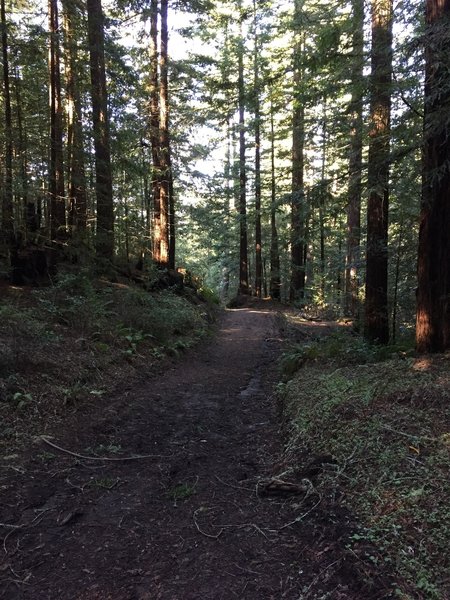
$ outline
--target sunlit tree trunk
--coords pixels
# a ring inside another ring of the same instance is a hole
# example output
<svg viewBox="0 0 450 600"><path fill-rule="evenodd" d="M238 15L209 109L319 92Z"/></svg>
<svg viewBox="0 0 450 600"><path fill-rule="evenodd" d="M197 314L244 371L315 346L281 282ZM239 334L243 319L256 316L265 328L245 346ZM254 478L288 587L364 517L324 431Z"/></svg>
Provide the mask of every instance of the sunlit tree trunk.
<svg viewBox="0 0 450 600"><path fill-rule="evenodd" d="M367 215L366 287L364 335L368 340L386 344L389 340L388 301L388 225L390 122L392 67L392 0L372 0L372 30L371 75L370 131L368 166L368 185L369 193Z"/></svg>
<svg viewBox="0 0 450 600"><path fill-rule="evenodd" d="M358 312L358 290L359 286L358 267L360 259L361 221L362 170L363 98L363 91L362 87L364 60L364 0L352 0L353 22L352 47L354 56L352 71L352 94L349 109L351 121L350 142L348 199L347 212L347 247L345 277L345 310L347 315L356 317Z"/></svg>
<svg viewBox="0 0 450 600"><path fill-rule="evenodd" d="M416 333L416 347L419 352L442 352L450 349L450 147L448 137L449 104L450 100L450 56L448 50L450 42L450 0L426 0L426 37L425 107L423 161L422 202L420 219Z"/></svg>
<svg viewBox="0 0 450 600"><path fill-rule="evenodd" d="M158 0L151 0L150 9L149 70L149 85L150 113L149 118L150 136L152 155L152 176L151 183L153 202L152 235L152 249L153 261L157 264L161 264L161 239L162 235L161 222L161 191L160 138L160 112L159 103L160 97L159 93L158 48Z"/></svg>
<svg viewBox="0 0 450 600"><path fill-rule="evenodd" d="M97 212L96 243L96 251L98 257L112 261L114 253L114 214L110 146L109 118L108 111L104 48L104 17L102 9L101 0L87 0L88 20L88 30L90 61L93 124L94 138L95 160Z"/></svg>
<svg viewBox="0 0 450 600"><path fill-rule="evenodd" d="M161 0L161 7L160 58L159 62L160 70L159 92L160 96L159 107L160 105L160 113L159 132L161 181L160 190L160 225L161 229L160 250L160 266L174 268L175 255L174 254L175 246L172 247L170 252L170 205L173 210L173 199L170 198L173 191L170 152L169 129L168 77L168 4L167 0Z"/></svg>
<svg viewBox="0 0 450 600"><path fill-rule="evenodd" d="M58 5L57 0L49 0L49 19L50 41L49 61L50 83L50 154L49 177L50 213L50 234L53 241L59 242L64 238L66 225L65 204L64 170L63 159L63 113L61 89L60 58L60 39Z"/></svg>

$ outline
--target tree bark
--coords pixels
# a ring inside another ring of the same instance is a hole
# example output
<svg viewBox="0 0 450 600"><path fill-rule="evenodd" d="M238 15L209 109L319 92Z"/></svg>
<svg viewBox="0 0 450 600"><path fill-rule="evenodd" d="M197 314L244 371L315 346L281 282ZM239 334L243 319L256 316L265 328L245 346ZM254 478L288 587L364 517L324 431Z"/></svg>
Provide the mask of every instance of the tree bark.
<svg viewBox="0 0 450 600"><path fill-rule="evenodd" d="M1 0L0 8L1 16L2 51L3 83L3 98L5 125L5 171L2 210L2 228L5 247L9 252L13 252L15 244L14 223L13 196L13 189L12 185L13 177L12 169L13 153L12 120L9 63L7 26L5 4L5 0Z"/></svg>
<svg viewBox="0 0 450 600"><path fill-rule="evenodd" d="M254 107L255 129L255 231L255 295L260 298L262 297L262 284L263 276L262 253L261 209L261 119L260 80L259 65L260 61L259 42L257 18L257 9L256 0L253 0L254 26Z"/></svg>
<svg viewBox="0 0 450 600"><path fill-rule="evenodd" d="M244 46L242 28L242 13L240 16L240 35L238 45L238 89L239 135L239 223L240 227L239 280L239 286L238 293L243 294L249 294L249 287L248 274L249 270L248 259L248 246L246 196L246 167L245 144L245 104L244 69Z"/></svg>
<svg viewBox="0 0 450 600"><path fill-rule="evenodd" d="M449 41L450 0L426 0L426 37L425 106L422 192L418 256L418 274L416 336L416 346L419 353L432 352L443 352L450 348L450 175L448 166L450 162L450 147L448 139L448 108L450 99L449 78L450 61L448 51Z"/></svg>
<svg viewBox="0 0 450 600"><path fill-rule="evenodd" d="M276 220L276 183L275 160L275 144L274 121L274 109L271 101L270 126L271 124L271 209L270 213L271 231L270 260L270 295L272 299L281 300L280 260L277 227Z"/></svg>
<svg viewBox="0 0 450 600"><path fill-rule="evenodd" d="M348 199L347 212L347 246L345 276L345 310L346 314L355 318L358 314L358 304L359 280L358 269L360 258L361 228L362 163L363 107L363 93L362 86L364 62L364 0L352 0L353 22L352 49L355 56L352 69L352 94L349 109L351 121L350 142Z"/></svg>
<svg viewBox="0 0 450 600"><path fill-rule="evenodd" d="M159 94L158 49L158 0L151 0L150 13L149 84L150 108L149 122L150 130L150 137L152 153L152 177L151 182L153 202L152 235L152 250L153 260L157 265L161 264L161 239L162 235L161 224L161 194L160 190L161 184L160 143L160 113L159 102L160 98Z"/></svg>
<svg viewBox="0 0 450 600"><path fill-rule="evenodd" d="M302 61L303 43L301 33L296 33L297 37L294 49L294 102L292 124L293 135L292 150L292 189L291 212L291 274L290 297L291 302L304 303L305 281L305 217L306 209L305 204L304 181L304 107L302 95ZM294 20L297 28L299 28L301 7L299 0L296 0Z"/></svg>
<svg viewBox="0 0 450 600"><path fill-rule="evenodd" d="M88 35L90 59L92 106L94 140L96 181L95 185L97 204L96 249L97 257L112 261L114 254L114 214L110 146L110 137L104 49L104 17L102 9L101 0L87 0L88 20Z"/></svg>
<svg viewBox="0 0 450 600"><path fill-rule="evenodd" d="M160 190L160 225L161 229L160 250L160 266L165 267L174 268L174 247L170 250L170 207L173 203L171 199L171 192L173 189L172 180L170 151L169 128L168 78L168 0L161 0L160 61L159 59L160 74L159 89L160 99L159 103L160 111L159 133L161 181Z"/></svg>
<svg viewBox="0 0 450 600"><path fill-rule="evenodd" d="M76 5L72 0L63 0L65 43L66 88L67 122L67 151L68 173L69 223L71 234L82 234L87 228L87 191L83 151L84 145L82 122L82 113L81 100L78 79L78 56L76 36L79 17Z"/></svg>
<svg viewBox="0 0 450 600"><path fill-rule="evenodd" d="M64 239L66 227L64 171L63 156L63 113L61 89L60 58L60 41L58 5L57 0L49 0L49 21L50 41L49 62L50 84L50 154L49 177L50 213L50 233L52 241L59 243Z"/></svg>
<svg viewBox="0 0 450 600"><path fill-rule="evenodd" d="M389 342L388 299L388 218L389 186L390 119L392 68L392 0L372 0L371 90L368 171L368 183L369 193L367 215L366 288L364 336L369 340L383 344Z"/></svg>

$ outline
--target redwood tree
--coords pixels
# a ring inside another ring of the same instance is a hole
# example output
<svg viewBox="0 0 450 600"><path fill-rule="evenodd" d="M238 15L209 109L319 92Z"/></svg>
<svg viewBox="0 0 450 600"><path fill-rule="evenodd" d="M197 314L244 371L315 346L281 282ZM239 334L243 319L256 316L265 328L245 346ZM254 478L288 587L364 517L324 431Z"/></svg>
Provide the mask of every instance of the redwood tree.
<svg viewBox="0 0 450 600"><path fill-rule="evenodd" d="M77 3L72 0L63 0L65 44L66 82L67 127L68 196L69 200L69 222L71 233L80 233L85 231L87 223L87 197L86 180L84 164L82 116L81 98L79 88L79 78L78 74L79 66L77 39L77 28L80 18Z"/></svg>
<svg viewBox="0 0 450 600"><path fill-rule="evenodd" d="M51 217L50 226L51 240L56 241L60 240L64 237L65 229L65 197L63 151L63 115L60 66L60 40L58 5L57 0L49 0L49 19L50 41L49 62L50 96L50 154L49 177L50 213Z"/></svg>
<svg viewBox="0 0 450 600"><path fill-rule="evenodd" d="M253 0L254 52L253 60L254 74L253 88L254 100L255 136L255 295L262 298L262 284L263 276L262 253L261 203L261 105L260 95L261 91L260 72L259 67L261 59L260 52L260 44L258 28L257 11L256 0Z"/></svg>
<svg viewBox="0 0 450 600"><path fill-rule="evenodd" d="M347 215L347 236L346 275L346 296L345 309L347 313L353 317L357 316L358 302L358 264L360 256L360 247L362 176L363 91L362 85L364 62L364 0L352 0L352 18L353 22L352 45L353 56L352 73L352 92L349 110L351 122L349 158L349 177Z"/></svg>
<svg viewBox="0 0 450 600"><path fill-rule="evenodd" d="M246 160L245 151L246 147L245 136L245 93L244 70L244 41L242 31L242 21L244 17L241 10L240 19L240 31L238 45L238 101L239 123L239 212L240 234L239 283L239 294L249 294L248 267L248 243L247 220L246 197Z"/></svg>
<svg viewBox="0 0 450 600"><path fill-rule="evenodd" d="M422 201L420 223L418 263L417 316L416 323L416 345L419 352L442 352L450 348L450 150L448 135L450 92L450 57L448 51L450 24L450 0L426 0L426 21L427 25L426 46L425 101L422 194Z"/></svg>
<svg viewBox="0 0 450 600"><path fill-rule="evenodd" d="M2 210L2 227L5 245L8 250L13 251L14 241L14 223L13 200L12 177L13 144L12 135L12 118L11 103L10 82L7 27L5 5L5 0L1 0L0 6L1 18L2 53L3 79L3 96L5 128L5 171Z"/></svg>
<svg viewBox="0 0 450 600"><path fill-rule="evenodd" d="M96 184L97 214L96 247L97 256L111 261L114 253L114 215L112 181L110 149L110 139L104 49L104 18L101 0L87 0L88 22L88 34L90 61L92 106L94 139Z"/></svg>
<svg viewBox="0 0 450 600"><path fill-rule="evenodd" d="M302 85L302 65L303 37L300 31L301 17L301 2L295 0L294 26L297 30L295 34L296 39L294 49L294 101L292 123L293 138L292 145L292 189L291 212L291 275L290 300L303 302L305 285L305 219L304 166L305 111L303 100Z"/></svg>
<svg viewBox="0 0 450 600"><path fill-rule="evenodd" d="M174 268L175 257L174 236L172 241L173 245L170 244L170 235L171 225L174 234L174 222L171 223L170 207L173 215L173 192L170 147L169 128L168 72L168 0L161 0L160 54L159 63L160 70L159 93L160 102L159 137L160 165L161 172L160 199L161 236L160 241L160 264L165 267Z"/></svg>
<svg viewBox="0 0 450 600"><path fill-rule="evenodd" d="M390 123L392 64L392 0L372 0L371 88L368 172L368 185L369 193L367 215L366 287L365 312L365 335L368 340L386 344L389 339L388 306L388 247L389 160L390 144Z"/></svg>
<svg viewBox="0 0 450 600"><path fill-rule="evenodd" d="M270 253L270 295L272 299L281 300L280 256L279 252L278 233L276 219L276 198L277 194L276 185L275 158L275 143L274 120L274 108L271 100L270 111L270 129L271 149L270 153L271 165L271 203L270 218L271 230Z"/></svg>

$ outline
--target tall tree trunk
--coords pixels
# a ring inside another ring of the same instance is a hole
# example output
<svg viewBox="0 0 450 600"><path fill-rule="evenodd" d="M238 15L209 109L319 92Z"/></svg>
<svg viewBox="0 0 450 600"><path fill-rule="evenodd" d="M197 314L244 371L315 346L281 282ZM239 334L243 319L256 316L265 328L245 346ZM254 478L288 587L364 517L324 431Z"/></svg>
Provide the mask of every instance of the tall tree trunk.
<svg viewBox="0 0 450 600"><path fill-rule="evenodd" d="M50 153L49 176L50 211L50 233L52 241L61 242L65 235L66 224L65 207L65 195L63 153L63 113L61 89L60 58L60 40L58 5L57 0L49 0L49 19L50 41L49 63L50 81Z"/></svg>
<svg viewBox="0 0 450 600"><path fill-rule="evenodd" d="M153 208L152 231L152 247L153 261L157 264L161 264L161 239L162 235L161 224L161 192L160 194L161 180L160 149L160 132L159 83L158 60L158 0L151 0L150 11L150 37L149 60L149 85L150 107L149 123L150 127L150 135L152 154L152 185Z"/></svg>
<svg viewBox="0 0 450 600"><path fill-rule="evenodd" d="M68 195L69 201L69 223L72 234L85 232L87 225L87 191L83 151L84 143L82 125L82 110L78 79L78 55L76 37L79 18L76 6L72 0L63 0L65 43L66 82L67 126Z"/></svg>
<svg viewBox="0 0 450 600"><path fill-rule="evenodd" d="M450 175L448 166L450 162L450 146L448 140L448 109L450 97L449 77L450 61L448 50L450 39L449 30L450 0L426 0L426 20L427 26L426 47L425 101L422 195L419 238L416 337L416 347L419 352L442 352L450 348Z"/></svg>
<svg viewBox="0 0 450 600"><path fill-rule="evenodd" d="M5 127L5 172L2 209L2 228L5 246L8 251L14 252L15 241L14 228L13 194L12 179L13 144L12 133L12 119L9 66L7 24L6 19L5 0L1 0L0 8L1 16L2 49L3 77L3 96Z"/></svg>
<svg viewBox="0 0 450 600"><path fill-rule="evenodd" d="M160 226L161 230L160 249L160 266L174 268L174 248L173 246L171 259L172 265L169 265L169 252L170 244L169 240L170 226L170 206L172 203L170 198L173 187L171 181L172 177L170 155L169 128L168 79L168 0L161 0L160 58L159 63L160 70L159 93L160 120L159 123L159 136L161 180L160 191Z"/></svg>
<svg viewBox="0 0 450 600"><path fill-rule="evenodd" d="M297 29L293 60L294 60L294 100L292 124L293 137L292 146L292 189L291 212L291 272L290 301L304 303L305 279L305 217L306 209L305 204L304 181L304 111L302 88L302 59L303 45L302 34L298 32L301 19L301 2L295 0L295 8L294 23Z"/></svg>
<svg viewBox="0 0 450 600"><path fill-rule="evenodd" d="M270 123L271 127L271 209L270 213L271 231L270 260L270 295L272 299L281 300L280 262L277 227L276 222L276 183L275 160L275 144L274 121L274 109L271 101Z"/></svg>
<svg viewBox="0 0 450 600"><path fill-rule="evenodd" d="M263 277L262 252L261 209L261 118L260 95L260 78L259 67L260 59L256 1L257 0L253 0L254 36L254 106L255 128L255 227L255 295L260 298L262 297L262 281Z"/></svg>
<svg viewBox="0 0 450 600"><path fill-rule="evenodd" d="M364 333L368 340L384 344L389 341L388 298L388 223L389 179L390 121L392 66L392 0L372 0L372 39L371 62L371 87L368 178L368 187L369 191L367 219L366 286L365 317Z"/></svg>
<svg viewBox="0 0 450 600"><path fill-rule="evenodd" d="M90 60L92 104L96 180L95 184L97 204L96 251L98 257L112 261L114 253L114 214L110 146L109 120L106 81L104 46L104 17L102 9L101 0L87 0L88 20L88 33Z"/></svg>
<svg viewBox="0 0 450 600"><path fill-rule="evenodd" d="M239 130L239 218L240 232L239 275L239 294L249 294L248 274L249 270L248 259L247 220L246 197L246 167L245 144L245 104L244 69L244 43L242 29L242 21L243 17L241 10L240 19L240 30L238 46L238 94Z"/></svg>
<svg viewBox="0 0 450 600"><path fill-rule="evenodd" d="M328 185L325 178L326 170L326 158L327 136L327 129L326 100L324 97L323 104L322 140L321 174L321 184L319 202L319 218L320 240L320 287L321 301L325 303L325 225L325 199L328 189Z"/></svg>
<svg viewBox="0 0 450 600"><path fill-rule="evenodd" d="M353 23L352 46L354 57L352 72L352 94L349 109L351 121L349 161L349 178L347 216L347 247L345 277L345 313L353 317L357 317L358 309L358 294L359 288L358 265L360 260L361 222L362 168L363 102L363 91L362 86L364 62L364 0L352 0Z"/></svg>
<svg viewBox="0 0 450 600"><path fill-rule="evenodd" d="M23 217L23 229L25 233L25 239L29 238L28 234L36 231L38 227L35 201L31 198L29 193L28 170L28 147L27 133L24 122L22 103L22 81L19 73L19 69L16 68L14 76L14 82L16 105L17 131L17 153L19 158L20 164L21 196L22 204L21 209L21 213Z"/></svg>

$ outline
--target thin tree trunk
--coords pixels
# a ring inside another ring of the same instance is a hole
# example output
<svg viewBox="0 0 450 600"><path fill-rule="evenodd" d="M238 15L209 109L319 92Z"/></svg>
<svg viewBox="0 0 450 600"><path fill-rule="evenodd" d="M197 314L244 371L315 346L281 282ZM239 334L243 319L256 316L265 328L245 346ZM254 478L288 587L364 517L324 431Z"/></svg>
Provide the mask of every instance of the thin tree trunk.
<svg viewBox="0 0 450 600"><path fill-rule="evenodd" d="M17 127L18 139L17 152L20 162L21 196L22 203L21 210L21 214L23 217L23 229L25 233L25 239L28 239L28 233L34 233L37 229L36 206L34 201L30 198L28 176L28 162L27 133L24 124L22 105L22 82L17 68L15 71L14 80L16 107Z"/></svg>
<svg viewBox="0 0 450 600"><path fill-rule="evenodd" d="M347 212L347 248L345 278L345 313L353 317L358 317L358 300L359 284L358 267L360 259L361 225L362 161L363 109L363 93L362 86L364 62L364 0L352 0L353 20L354 24L352 38L352 47L355 57L352 70L352 95L349 108L351 116L348 199Z"/></svg>
<svg viewBox="0 0 450 600"><path fill-rule="evenodd" d="M369 191L367 229L365 328L364 332L367 339L383 344L389 342L388 297L388 223L389 181L390 121L392 66L392 0L372 0L372 50L370 119L371 123L369 147L368 182Z"/></svg>
<svg viewBox="0 0 450 600"><path fill-rule="evenodd" d="M244 76L244 46L242 28L242 13L240 16L240 33L238 51L238 91L239 97L238 101L239 123L239 217L240 233L239 276L239 294L249 294L248 271L249 273L248 256L247 223L246 194L246 167L245 144L245 99Z"/></svg>
<svg viewBox="0 0 450 600"><path fill-rule="evenodd" d="M448 21L450 14L450 0L427 0L426 5L427 34L424 38L426 43L425 105L422 190L418 258L418 278L416 332L416 347L419 352L444 352L450 348L450 174L448 167L450 160L450 147L448 140L448 108L450 97L449 78L450 62L448 50L450 39Z"/></svg>
<svg viewBox="0 0 450 600"><path fill-rule="evenodd" d="M61 242L65 235L66 224L65 207L65 195L63 153L63 112L61 91L59 25L58 5L57 0L49 0L49 19L50 41L49 63L50 79L50 154L49 177L50 212L50 233L52 241Z"/></svg>
<svg viewBox="0 0 450 600"><path fill-rule="evenodd" d="M270 258L270 295L272 299L281 300L280 262L277 227L276 222L276 183L275 160L275 144L274 121L274 110L272 102L271 103L271 153L271 211L270 215L271 223L271 235Z"/></svg>
<svg viewBox="0 0 450 600"><path fill-rule="evenodd" d="M88 18L88 31L91 77L92 104L94 139L96 183L95 184L97 204L96 251L98 257L111 261L114 255L114 215L110 145L109 120L106 81L104 46L104 17L102 9L101 0L87 0Z"/></svg>
<svg viewBox="0 0 450 600"><path fill-rule="evenodd" d="M321 183L319 203L319 217L320 239L320 287L321 301L325 303L325 235L324 222L325 198L327 191L327 184L325 180L326 168L326 146L327 142L326 115L326 99L324 99L322 131L322 148L321 171Z"/></svg>
<svg viewBox="0 0 450 600"><path fill-rule="evenodd" d="M14 252L15 241L14 226L13 194L12 179L13 142L12 135L12 119L9 66L7 27L5 5L5 0L1 0L0 8L1 16L3 83L3 96L5 127L5 172L2 211L2 228L5 246L8 251Z"/></svg>
<svg viewBox="0 0 450 600"><path fill-rule="evenodd" d="M400 227L399 231L396 251L395 268L394 284L393 288L392 313L392 342L395 343L396 341L397 329L398 325L397 322L398 300L398 292L400 277L401 253L402 246L403 242L403 238L404 222L403 224L404 217L402 212L401 216Z"/></svg>

